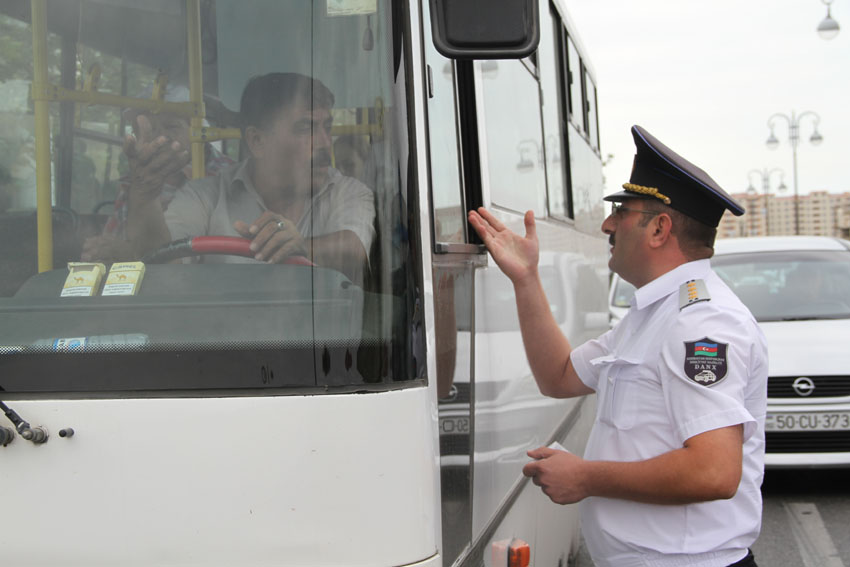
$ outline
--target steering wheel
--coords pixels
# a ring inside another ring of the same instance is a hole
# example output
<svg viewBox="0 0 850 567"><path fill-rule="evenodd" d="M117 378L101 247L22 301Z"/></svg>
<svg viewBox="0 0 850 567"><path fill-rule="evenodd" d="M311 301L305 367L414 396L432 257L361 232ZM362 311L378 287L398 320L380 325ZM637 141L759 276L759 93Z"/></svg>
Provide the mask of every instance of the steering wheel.
<svg viewBox="0 0 850 567"><path fill-rule="evenodd" d="M141 259L146 263L166 263L176 259L192 256L216 254L217 255L232 255L253 258L256 253L250 249L251 240L246 238L227 236L205 236L201 237L189 237L172 241L153 251ZM314 266L316 265L304 256L290 256L281 263L285 264Z"/></svg>

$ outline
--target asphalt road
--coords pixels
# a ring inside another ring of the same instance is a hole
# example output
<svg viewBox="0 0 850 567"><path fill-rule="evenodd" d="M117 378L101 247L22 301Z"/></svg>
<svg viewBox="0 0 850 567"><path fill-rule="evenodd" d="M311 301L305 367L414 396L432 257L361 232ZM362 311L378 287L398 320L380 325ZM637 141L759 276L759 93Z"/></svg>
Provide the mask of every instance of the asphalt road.
<svg viewBox="0 0 850 567"><path fill-rule="evenodd" d="M832 469L828 470L767 471L763 488L764 503L762 532L753 549L760 567L797 567L850 567L850 477L850 469Z"/></svg>
<svg viewBox="0 0 850 567"><path fill-rule="evenodd" d="M762 532L753 549L759 567L850 567L850 469L780 471L768 469L762 489L764 501ZM582 545L574 567L592 567L593 563Z"/></svg>

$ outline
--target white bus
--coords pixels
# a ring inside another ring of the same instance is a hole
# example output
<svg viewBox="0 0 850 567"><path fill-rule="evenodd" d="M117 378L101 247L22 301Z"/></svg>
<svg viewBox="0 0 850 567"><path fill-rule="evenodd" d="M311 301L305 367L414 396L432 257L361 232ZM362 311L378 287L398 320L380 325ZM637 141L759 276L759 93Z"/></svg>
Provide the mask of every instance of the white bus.
<svg viewBox="0 0 850 567"><path fill-rule="evenodd" d="M487 0L0 0L0 408L0 563L11 566L528 565L565 567L578 545L577 507L554 505L520 474L528 449L555 442L581 454L594 416L594 401L545 399L537 389L522 349L512 289L466 224L466 210L483 204L520 231L523 211L534 210L541 244L541 271L554 314L571 340L580 342L606 329L607 245L600 230L603 194L594 73L560 0ZM316 262L272 264L247 259L246 241L204 233L168 247L171 256L129 254L123 192L135 174L121 148L136 114L176 116L190 130L191 179L220 174L249 158L240 138L239 96L250 77L273 72L296 72L320 80L333 94L333 168L372 190L375 214L362 280ZM92 239L116 245L114 257L81 259ZM118 286L117 266L141 261L144 269Z"/></svg>

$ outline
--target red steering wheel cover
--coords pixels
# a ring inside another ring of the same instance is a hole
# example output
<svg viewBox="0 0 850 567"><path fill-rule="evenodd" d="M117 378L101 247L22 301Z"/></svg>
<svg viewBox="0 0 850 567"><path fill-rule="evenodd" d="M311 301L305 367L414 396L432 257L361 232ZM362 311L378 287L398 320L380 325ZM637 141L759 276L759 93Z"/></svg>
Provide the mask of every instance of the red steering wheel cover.
<svg viewBox="0 0 850 567"><path fill-rule="evenodd" d="M191 240L191 245L192 251L198 254L226 254L250 257L254 257L254 253L250 249L251 240L242 237L222 236L205 236L201 237L196 237Z"/></svg>
<svg viewBox="0 0 850 567"><path fill-rule="evenodd" d="M204 236L191 238L191 248L194 253L201 254L225 254L242 256L247 257L253 257L254 253L250 248L251 240L242 237L222 236ZM290 256L281 263L286 264L291 264L309 266L315 266L315 264L307 258L303 256Z"/></svg>

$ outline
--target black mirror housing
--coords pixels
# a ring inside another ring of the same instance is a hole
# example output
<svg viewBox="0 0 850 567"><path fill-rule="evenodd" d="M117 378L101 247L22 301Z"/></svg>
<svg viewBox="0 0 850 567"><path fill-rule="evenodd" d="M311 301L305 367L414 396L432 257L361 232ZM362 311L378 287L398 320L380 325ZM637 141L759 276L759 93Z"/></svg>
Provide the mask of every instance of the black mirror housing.
<svg viewBox="0 0 850 567"><path fill-rule="evenodd" d="M433 42L438 52L451 59L520 59L528 56L536 50L539 40L538 0L430 0Z"/></svg>

